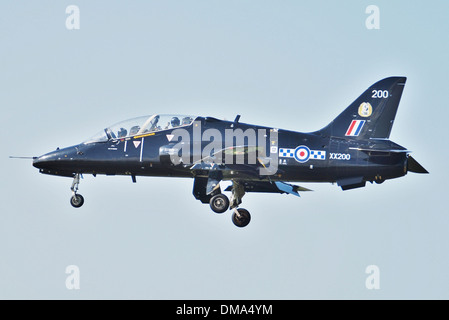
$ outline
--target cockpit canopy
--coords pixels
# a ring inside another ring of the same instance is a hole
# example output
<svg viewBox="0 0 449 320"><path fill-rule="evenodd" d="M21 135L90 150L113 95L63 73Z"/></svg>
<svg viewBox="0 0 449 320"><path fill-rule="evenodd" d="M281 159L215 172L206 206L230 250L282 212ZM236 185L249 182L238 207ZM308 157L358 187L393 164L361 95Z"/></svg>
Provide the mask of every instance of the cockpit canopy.
<svg viewBox="0 0 449 320"><path fill-rule="evenodd" d="M163 130L167 130L190 125L196 117L188 115L157 114L139 117L122 121L106 128L83 143L105 142L111 139L119 139L127 137L149 133Z"/></svg>

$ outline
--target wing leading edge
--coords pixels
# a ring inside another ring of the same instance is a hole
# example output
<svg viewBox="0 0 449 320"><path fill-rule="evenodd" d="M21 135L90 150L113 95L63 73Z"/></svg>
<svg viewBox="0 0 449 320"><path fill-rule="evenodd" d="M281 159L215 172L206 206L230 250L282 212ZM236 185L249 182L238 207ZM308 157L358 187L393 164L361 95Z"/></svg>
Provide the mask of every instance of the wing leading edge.
<svg viewBox="0 0 449 320"><path fill-rule="evenodd" d="M277 181L274 182L270 181L239 181L239 184L243 185L245 192L253 192L276 193L281 193L279 194L285 193L292 194L299 197L299 191L312 191L312 190L299 186L290 184L285 182ZM226 188L225 191L232 191L233 187L232 185Z"/></svg>

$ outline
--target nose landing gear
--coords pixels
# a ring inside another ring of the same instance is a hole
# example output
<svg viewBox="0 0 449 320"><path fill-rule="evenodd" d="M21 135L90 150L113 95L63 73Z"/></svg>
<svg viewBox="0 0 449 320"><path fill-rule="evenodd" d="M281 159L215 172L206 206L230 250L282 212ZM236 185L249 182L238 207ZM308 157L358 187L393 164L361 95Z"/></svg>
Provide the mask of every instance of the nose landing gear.
<svg viewBox="0 0 449 320"><path fill-rule="evenodd" d="M81 207L84 203L84 198L81 194L77 194L79 182L80 182L80 175L78 172L74 177L71 188L72 192L72 196L70 200L71 205L76 208L77 208Z"/></svg>

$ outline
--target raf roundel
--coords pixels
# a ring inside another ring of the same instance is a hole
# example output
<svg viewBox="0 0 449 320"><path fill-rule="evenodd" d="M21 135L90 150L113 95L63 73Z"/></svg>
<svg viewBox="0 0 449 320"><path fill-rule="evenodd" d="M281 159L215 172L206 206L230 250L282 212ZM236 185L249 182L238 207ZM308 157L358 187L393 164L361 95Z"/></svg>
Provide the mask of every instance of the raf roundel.
<svg viewBox="0 0 449 320"><path fill-rule="evenodd" d="M297 161L301 163L307 162L309 160L310 154L311 153L309 148L306 146L300 146L295 149L294 156L296 160Z"/></svg>

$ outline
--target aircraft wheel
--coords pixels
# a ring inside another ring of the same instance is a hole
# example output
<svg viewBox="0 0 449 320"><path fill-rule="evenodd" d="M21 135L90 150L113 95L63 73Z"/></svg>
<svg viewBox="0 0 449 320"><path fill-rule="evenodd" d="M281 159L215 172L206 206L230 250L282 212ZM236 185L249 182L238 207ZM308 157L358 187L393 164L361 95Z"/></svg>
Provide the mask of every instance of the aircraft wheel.
<svg viewBox="0 0 449 320"><path fill-rule="evenodd" d="M81 207L84 203L84 199L82 195L78 194L76 194L71 197L70 202L73 207L77 208Z"/></svg>
<svg viewBox="0 0 449 320"><path fill-rule="evenodd" d="M229 207L229 200L227 196L221 193L214 196L210 199L210 206L212 210L216 213L222 213L226 211Z"/></svg>
<svg viewBox="0 0 449 320"><path fill-rule="evenodd" d="M237 214L234 210L234 212L232 215L232 220L234 224L238 227L244 227L248 225L251 219L250 213L245 209L241 208L235 210L237 210Z"/></svg>

